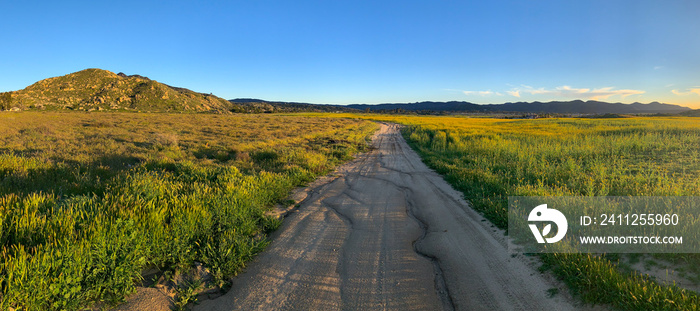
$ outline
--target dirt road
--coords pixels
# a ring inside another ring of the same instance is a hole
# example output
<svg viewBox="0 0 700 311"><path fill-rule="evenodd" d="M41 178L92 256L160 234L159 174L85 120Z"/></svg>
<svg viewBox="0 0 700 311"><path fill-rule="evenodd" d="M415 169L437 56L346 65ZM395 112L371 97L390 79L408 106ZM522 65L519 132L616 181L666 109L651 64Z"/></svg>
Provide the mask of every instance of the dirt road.
<svg viewBox="0 0 700 311"><path fill-rule="evenodd" d="M246 272L235 278L231 289L227 294L216 299L202 302L194 310L453 310L566 310L575 308L563 297L548 298L547 291L554 286L524 262L509 255L502 235L479 215L470 209L465 201L439 175L427 168L401 137L397 125L382 125L373 140L376 149L337 170L338 179L314 189L298 210L290 214L273 237L273 242L248 268Z"/></svg>

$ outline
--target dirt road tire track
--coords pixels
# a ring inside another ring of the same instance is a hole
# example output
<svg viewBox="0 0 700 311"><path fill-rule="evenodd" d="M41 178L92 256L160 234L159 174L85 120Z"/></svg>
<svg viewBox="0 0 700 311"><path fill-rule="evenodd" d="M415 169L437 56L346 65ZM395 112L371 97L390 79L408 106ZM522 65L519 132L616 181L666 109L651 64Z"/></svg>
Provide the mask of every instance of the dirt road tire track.
<svg viewBox="0 0 700 311"><path fill-rule="evenodd" d="M339 168L335 180L311 190L309 196L296 211L292 212L273 236L271 245L250 264L246 271L234 279L231 290L217 299L204 301L193 310L450 310L570 310L575 308L565 297L547 298L547 289L554 287L531 267L518 258L512 258L508 253L502 233L496 231L477 213L437 174L426 167L401 137L397 124L383 124L372 140L376 149Z"/></svg>

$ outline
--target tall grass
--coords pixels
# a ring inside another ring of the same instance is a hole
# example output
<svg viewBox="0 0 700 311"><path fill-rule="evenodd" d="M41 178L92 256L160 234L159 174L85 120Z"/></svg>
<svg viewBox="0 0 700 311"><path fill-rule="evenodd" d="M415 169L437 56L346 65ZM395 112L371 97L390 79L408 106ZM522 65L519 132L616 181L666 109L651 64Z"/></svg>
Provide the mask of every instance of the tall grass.
<svg viewBox="0 0 700 311"><path fill-rule="evenodd" d="M265 211L288 195L289 191L324 173L366 147L366 138L377 126L363 121L318 119L301 117L138 114L21 113L0 115L0 182L0 309L43 310L76 310L98 302L117 303L133 292L143 270L155 268L171 272L186 271L198 262L207 267L219 285L223 285L268 243L265 234L278 227L279 221L266 216Z"/></svg>
<svg viewBox="0 0 700 311"><path fill-rule="evenodd" d="M507 196L699 196L700 190L700 123L693 118L552 119L522 120L452 117L386 116L378 115L343 115L347 117L364 118L405 124L402 134L428 165L442 175L472 203L473 208L482 213L500 228L507 228ZM551 269L567 283L584 301L610 304L624 310L696 310L700 308L700 299L696 293L673 286L659 285L648 276L627 272L617 267L614 255L597 256L586 254L541 254L545 268ZM700 261L698 254L658 254L657 257L683 264L692 273L697 274Z"/></svg>

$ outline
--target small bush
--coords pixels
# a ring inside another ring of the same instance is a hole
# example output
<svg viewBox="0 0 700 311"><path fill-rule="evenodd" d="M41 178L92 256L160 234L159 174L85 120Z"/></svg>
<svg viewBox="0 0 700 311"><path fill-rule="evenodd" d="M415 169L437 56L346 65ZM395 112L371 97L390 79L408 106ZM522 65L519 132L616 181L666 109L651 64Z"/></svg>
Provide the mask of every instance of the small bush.
<svg viewBox="0 0 700 311"><path fill-rule="evenodd" d="M156 146L161 148L170 147L177 147L178 145L178 137L176 134L168 133L155 133L152 139L152 144Z"/></svg>

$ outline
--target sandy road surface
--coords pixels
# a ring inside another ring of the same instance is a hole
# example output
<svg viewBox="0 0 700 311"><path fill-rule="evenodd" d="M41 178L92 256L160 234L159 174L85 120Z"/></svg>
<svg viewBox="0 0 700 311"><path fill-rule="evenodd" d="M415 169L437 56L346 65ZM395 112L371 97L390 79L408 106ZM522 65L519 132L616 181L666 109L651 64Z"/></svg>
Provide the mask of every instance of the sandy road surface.
<svg viewBox="0 0 700 311"><path fill-rule="evenodd" d="M376 149L337 170L338 178L314 189L298 210L290 214L276 233L270 246L252 262L246 272L235 278L231 290L225 295L213 300L203 301L195 310L451 310L566 310L575 308L563 297L548 298L546 291L553 286L520 259L509 256L501 234L495 231L437 174L426 167L401 137L397 126L383 124L373 139Z"/></svg>

